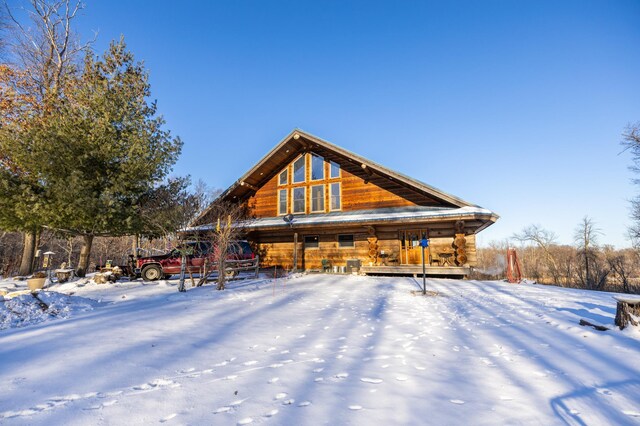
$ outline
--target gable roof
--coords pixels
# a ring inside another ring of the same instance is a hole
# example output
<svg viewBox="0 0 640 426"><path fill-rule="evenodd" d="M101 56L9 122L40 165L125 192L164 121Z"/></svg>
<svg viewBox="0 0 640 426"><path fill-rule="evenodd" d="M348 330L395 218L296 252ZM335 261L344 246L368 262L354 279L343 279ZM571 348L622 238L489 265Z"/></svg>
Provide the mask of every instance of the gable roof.
<svg viewBox="0 0 640 426"><path fill-rule="evenodd" d="M225 199L229 201L242 201L247 199L297 157L303 153L312 152L340 165L341 169L419 205L457 208L468 207L480 207L412 178L381 165L304 131L296 128L284 138L255 165L227 189L219 195L217 199ZM192 223L197 224L208 213L208 208Z"/></svg>

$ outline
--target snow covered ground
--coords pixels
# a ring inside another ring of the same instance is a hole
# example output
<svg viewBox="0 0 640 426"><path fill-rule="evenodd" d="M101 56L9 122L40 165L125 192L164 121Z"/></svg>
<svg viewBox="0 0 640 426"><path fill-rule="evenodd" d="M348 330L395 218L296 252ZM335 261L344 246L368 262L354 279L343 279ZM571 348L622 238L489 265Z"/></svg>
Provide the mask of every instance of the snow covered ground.
<svg viewBox="0 0 640 426"><path fill-rule="evenodd" d="M221 293L208 286L177 293L175 280L146 285L139 281L78 287L71 282L52 289L74 297L41 293L42 300L56 301L63 318L33 313L26 321L6 320L0 334L0 423L10 425L165 424L382 425L472 425L531 424L611 425L640 424L640 331L632 328L622 331L613 328L615 303L610 294L532 285L512 285L501 282L428 280L428 289L439 293L430 297L416 296L421 279L327 275L306 275L284 280L261 279L237 281ZM612 327L610 331L600 332L577 325L581 318Z"/></svg>

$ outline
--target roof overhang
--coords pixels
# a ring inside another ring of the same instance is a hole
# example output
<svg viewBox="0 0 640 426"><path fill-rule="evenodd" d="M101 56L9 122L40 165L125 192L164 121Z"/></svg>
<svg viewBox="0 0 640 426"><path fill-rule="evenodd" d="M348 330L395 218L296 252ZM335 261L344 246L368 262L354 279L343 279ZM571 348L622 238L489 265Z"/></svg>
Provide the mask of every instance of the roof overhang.
<svg viewBox="0 0 640 426"><path fill-rule="evenodd" d="M419 207L390 208L374 210L345 212L335 212L323 214L299 215L294 217L292 225L284 221L282 216L255 219L239 224L247 231L262 231L292 229L342 227L350 226L411 225L422 224L426 225L439 223L453 229L455 221L465 221L465 233L472 234L481 231L495 222L500 217L489 210L478 207L445 208ZM213 223L185 228L182 232L205 232L213 229Z"/></svg>

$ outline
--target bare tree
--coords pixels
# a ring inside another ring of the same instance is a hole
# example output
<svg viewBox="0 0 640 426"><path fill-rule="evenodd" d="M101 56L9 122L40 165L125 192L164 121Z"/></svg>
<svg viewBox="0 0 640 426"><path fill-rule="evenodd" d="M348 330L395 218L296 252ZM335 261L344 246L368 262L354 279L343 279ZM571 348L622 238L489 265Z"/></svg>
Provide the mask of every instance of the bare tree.
<svg viewBox="0 0 640 426"><path fill-rule="evenodd" d="M8 19L6 9L0 6L0 61L4 61L6 53L7 41L9 32Z"/></svg>
<svg viewBox="0 0 640 426"><path fill-rule="evenodd" d="M246 229L246 225L249 219L248 210L246 204L240 204L223 201L218 200L212 204L207 213L207 217L212 221L211 230L207 236L212 241L216 266L218 271L217 290L224 290L227 278L232 275L232 269L227 262L233 243L245 235Z"/></svg>
<svg viewBox="0 0 640 426"><path fill-rule="evenodd" d="M93 41L82 44L72 28L72 23L77 14L86 6L79 0L28 0L29 8L19 8L25 11L29 19L20 19L16 10L11 8L6 0L4 0L4 9L12 25L12 42L10 47L12 60L22 69L26 71L30 79L37 85L41 101L45 101L48 96L56 97L60 94L66 78L76 71L76 64L82 52L89 48Z"/></svg>
<svg viewBox="0 0 640 426"><path fill-rule="evenodd" d="M560 272L554 255L552 252L552 248L556 243L557 238L556 234L543 228L539 225L531 225L526 227L519 233L514 234L513 238L522 243L532 243L543 251L545 263L555 282L560 282Z"/></svg>
<svg viewBox="0 0 640 426"><path fill-rule="evenodd" d="M623 139L621 143L626 151L630 151L632 156L632 164L629 168L636 176L640 176L640 122L628 126L623 134ZM636 196L631 203L631 216L633 223L629 229L629 235L633 245L637 248L640 248L640 196ZM637 177L632 180L636 185L640 185L640 177Z"/></svg>
<svg viewBox="0 0 640 426"><path fill-rule="evenodd" d="M602 233L600 229L596 227L595 223L592 218L585 215L576 229L574 234L574 238L578 251L579 262L581 267L578 271L578 276L584 287L591 289L601 288L603 286L609 271L601 260L598 248L598 240Z"/></svg>
<svg viewBox="0 0 640 426"><path fill-rule="evenodd" d="M632 249L616 251L610 247L606 247L605 250L606 257L609 267L614 278L622 288L623 293L631 293L631 281L634 274L634 267L638 262L638 252Z"/></svg>
<svg viewBox="0 0 640 426"><path fill-rule="evenodd" d="M9 276L18 270L20 259L22 239L21 234L14 232L0 232L0 276L5 277Z"/></svg>
<svg viewBox="0 0 640 426"><path fill-rule="evenodd" d="M193 215L192 220L201 215L213 202L217 197L221 194L222 190L209 186L206 182L201 179L199 179L193 186L192 194L196 200L197 212Z"/></svg>

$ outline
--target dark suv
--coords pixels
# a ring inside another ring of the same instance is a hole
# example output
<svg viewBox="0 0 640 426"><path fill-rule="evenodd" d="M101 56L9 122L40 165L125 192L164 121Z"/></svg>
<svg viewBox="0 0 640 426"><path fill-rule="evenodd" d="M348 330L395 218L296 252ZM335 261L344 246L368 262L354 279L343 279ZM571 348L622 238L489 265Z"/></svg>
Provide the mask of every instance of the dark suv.
<svg viewBox="0 0 640 426"><path fill-rule="evenodd" d="M182 243L180 247L162 255L145 257L139 257L136 262L135 273L146 281L153 281L162 278L167 278L172 275L180 273L182 261L182 250L186 248L187 254L186 273L202 273L206 259L208 272L217 270L214 245L207 241ZM255 268L257 260L248 242L243 240L235 241L229 245L227 260L229 261L225 273L230 277L236 276L239 270Z"/></svg>

